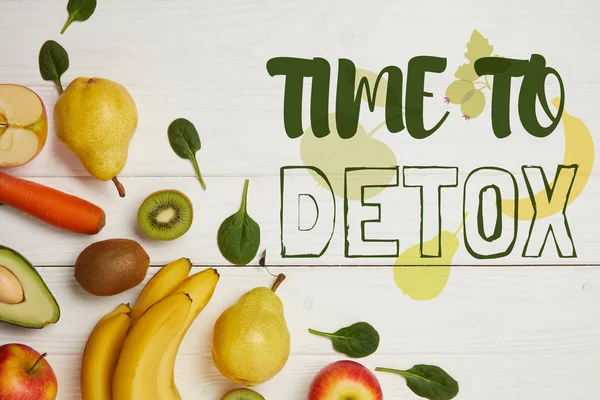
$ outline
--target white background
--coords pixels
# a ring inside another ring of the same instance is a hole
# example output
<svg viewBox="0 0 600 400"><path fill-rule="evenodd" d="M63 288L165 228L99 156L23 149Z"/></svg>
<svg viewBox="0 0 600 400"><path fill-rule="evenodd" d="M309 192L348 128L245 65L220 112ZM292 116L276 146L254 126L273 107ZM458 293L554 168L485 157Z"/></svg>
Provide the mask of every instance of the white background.
<svg viewBox="0 0 600 400"><path fill-rule="evenodd" d="M392 268L368 264L393 264L394 259L344 259L342 223L338 223L329 251L319 260L279 259L279 167L302 164L298 142L287 138L283 126L283 78L269 78L265 65L270 58L281 56L327 58L335 75L338 58L350 58L360 68L378 71L389 64L405 69L410 57L433 54L449 59L446 73L427 76L427 87L436 97L426 102L427 120L432 122L448 109L452 113L442 128L428 140L417 142L404 132L394 136L383 129L375 136L395 150L399 165L452 165L460 167L459 186L443 198L444 228L454 231L461 220L462 185L469 171L483 165L503 166L516 174L522 194L526 189L519 171L522 164L542 165L553 174L565 151L562 127L545 140L534 139L517 126L513 135L502 141L492 135L489 108L476 120L464 122L457 107L446 107L441 100L457 66L465 62L463 52L473 29L478 29L502 56L526 59L538 52L561 73L567 89L567 111L583 120L594 133L600 126L597 96L600 77L597 62L599 8L593 0L480 2L475 0L403 2L395 1L268 1L100 0L96 14L86 23L74 23L63 36L58 34L66 18L66 1L4 0L0 6L2 47L0 55L0 81L28 86L41 95L51 116L58 95L54 87L39 76L37 58L40 47L48 39L58 40L69 52L71 65L62 82L66 86L74 77L104 77L124 84L138 104L140 123L131 146L129 162L120 176L128 192L126 199L119 199L112 184L91 180L78 161L54 136L52 125L46 150L29 165L8 172L90 199L107 211L107 226L97 237L85 237L57 231L5 207L0 209L0 243L26 255L37 267L61 306L62 318L58 324L36 332L0 325L0 344L19 341L46 353L59 378L59 399L79 399L79 364L88 333L99 318L121 302L133 302L141 287L112 298L94 298L84 292L74 280L72 266L79 252L93 241L118 237L138 239L157 266L185 255L199 267L217 266L222 276L214 298L187 336L177 364L177 381L184 399L217 399L233 385L220 376L210 358L211 329L218 315L243 293L258 285L270 285L273 279L259 267L227 267L216 246L216 233L222 220L238 208L244 179L250 178L249 213L262 227L262 244L274 272L285 272L288 278L279 290L292 336L292 357L282 373L257 389L268 399L304 400L312 377L327 363L341 359L326 340L307 334L309 327L329 332L362 319L370 322L382 333L381 350L361 362L372 368L377 366L406 369L419 362L440 365L461 383L460 400L495 399L593 400L598 397L597 372L600 368L600 268L589 266L550 266L557 264L592 264L599 259L598 233L600 182L596 169L582 195L569 208L568 214L579 259L558 259L554 246L547 246L542 259L524 260L520 255L529 225L523 221L513 255L478 267L459 266L476 263L461 244L445 291L434 300L418 303L403 295L393 282ZM195 205L194 225L186 236L168 244L145 239L136 224L137 207L150 192L166 188L182 189ZM419 242L418 192L403 187L390 189L376 198L382 203L383 222L372 230L380 238L400 238L401 251ZM200 133L203 148L197 155L209 189L203 193L188 162L174 156L165 133L170 122L180 116L193 120ZM416 399L399 376L378 374L386 399ZM370 115L364 106L360 121L369 131L383 120L382 109ZM322 265L363 264L355 267L310 267L311 262ZM305 267L275 267L297 263ZM534 263L536 267L507 266Z"/></svg>

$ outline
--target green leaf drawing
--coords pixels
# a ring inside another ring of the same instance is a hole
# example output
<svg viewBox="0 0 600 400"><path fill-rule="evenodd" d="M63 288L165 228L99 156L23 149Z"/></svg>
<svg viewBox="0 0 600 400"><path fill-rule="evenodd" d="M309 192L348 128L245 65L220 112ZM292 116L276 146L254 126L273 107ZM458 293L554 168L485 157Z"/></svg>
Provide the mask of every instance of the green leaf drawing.
<svg viewBox="0 0 600 400"><path fill-rule="evenodd" d="M472 82L476 81L479 77L476 73L474 68L474 64L472 63L466 63L459 67L456 72L455 75L458 79L464 80Z"/></svg>
<svg viewBox="0 0 600 400"><path fill-rule="evenodd" d="M469 62L464 64L457 68L454 76L459 79L451 83L446 90L445 99L446 103L456 104L461 106L461 111L465 120L476 118L484 111L486 103L486 97L483 88L491 90L491 86L486 76L479 77L475 71L474 66L475 62L479 59L492 56L494 48L489 42L478 30L474 30L467 45L467 51L464 55Z"/></svg>
<svg viewBox="0 0 600 400"><path fill-rule="evenodd" d="M467 53L465 53L465 57L472 63L481 58L491 56L493 51L493 46L489 43L488 39L484 38L478 30L474 30L471 36L470 40L467 44Z"/></svg>

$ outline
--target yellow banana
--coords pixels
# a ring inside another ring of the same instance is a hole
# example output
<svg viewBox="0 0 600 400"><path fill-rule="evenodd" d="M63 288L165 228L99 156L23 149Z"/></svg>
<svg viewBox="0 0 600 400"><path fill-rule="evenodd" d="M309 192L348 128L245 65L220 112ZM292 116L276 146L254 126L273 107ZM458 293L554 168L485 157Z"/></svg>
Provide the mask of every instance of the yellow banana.
<svg viewBox="0 0 600 400"><path fill-rule="evenodd" d="M593 140L590 131L582 120L571 115L563 110L562 121L564 126L565 142L565 151L563 165L567 165L578 164L579 166L572 186L567 204L572 203L581 193L590 177L593 168L595 152ZM534 210L530 198L523 198L518 200L518 220L532 220L534 216ZM536 219L540 219L563 211L564 204L560 204L554 203L555 205L551 207L537 207ZM502 200L502 212L509 217L514 215L515 202L512 200ZM563 179L562 185L556 185L553 180L549 185L555 193L563 193L568 191L569 187L560 187L571 184ZM543 190L534 195L536 199L547 199L546 191ZM557 97L552 100L554 107L558 109L561 98ZM540 205L540 200L536 202Z"/></svg>
<svg viewBox="0 0 600 400"><path fill-rule="evenodd" d="M192 304L191 298L186 293L176 293L166 297L155 304L140 318L138 322L129 332L125 340L113 377L113 400L159 400L156 384L160 362L164 355L166 350L175 336L182 328Z"/></svg>
<svg viewBox="0 0 600 400"><path fill-rule="evenodd" d="M130 314L131 310L128 305L121 304L113 311L108 314L99 321L90 335L83 356L81 372L81 400L112 400L112 380L115 367L131 321Z"/></svg>
<svg viewBox="0 0 600 400"><path fill-rule="evenodd" d="M191 269L191 263L189 259L185 258L181 258L168 264L159 270L150 280L146 285L140 294L133 308L131 315L132 320L131 327L135 325L139 319L151 306L171 293L182 282L188 277Z"/></svg>
<svg viewBox="0 0 600 400"><path fill-rule="evenodd" d="M174 291L187 293L192 298L192 305L186 319L178 333L174 337L163 357L160 363L158 378L158 397L162 400L177 400L181 399L175 383L174 373L176 358L179 348L188 330L196 318L209 302L214 292L220 277L218 273L215 269L209 268L191 276L180 284Z"/></svg>
<svg viewBox="0 0 600 400"><path fill-rule="evenodd" d="M119 304L115 309L101 318L96 325L97 326L98 326L109 319L116 315L121 313L125 313L130 315L132 310L129 304Z"/></svg>

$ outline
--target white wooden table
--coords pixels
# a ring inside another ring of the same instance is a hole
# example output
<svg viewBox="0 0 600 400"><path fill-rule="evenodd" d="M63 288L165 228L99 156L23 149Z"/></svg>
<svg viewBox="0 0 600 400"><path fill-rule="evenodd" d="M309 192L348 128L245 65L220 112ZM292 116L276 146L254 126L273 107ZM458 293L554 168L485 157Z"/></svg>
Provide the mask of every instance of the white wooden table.
<svg viewBox="0 0 600 400"><path fill-rule="evenodd" d="M111 298L95 298L84 292L74 280L72 265L81 250L94 241L118 237L137 239L152 257L151 276L159 266L179 257L189 257L197 267L216 266L222 277L213 300L188 333L178 359L176 375L183 399L216 399L233 386L218 373L210 358L212 326L219 314L252 287L272 284L272 278L257 265L241 268L227 266L216 245L216 233L223 219L238 209L244 178L250 178L249 212L262 228L262 247L267 249L272 272L283 272L289 277L279 290L292 336L291 361L277 377L257 388L268 399L303 400L314 375L327 364L342 358L327 341L309 334L307 328L331 331L360 320L370 321L383 337L378 353L361 361L368 367L410 368L414 363L438 364L460 382L459 400L538 400L597 400L600 365L600 266L588 266L599 261L600 182L596 168L583 194L569 208L569 220L579 258L558 259L555 246L548 245L542 257L531 261L520 257L529 225L521 222L514 252L504 259L475 261L461 244L445 291L432 301L414 302L396 287L390 266L395 259L344 259L343 223L338 223L328 252L318 260L280 258L279 171L283 165L301 165L299 142L287 138L283 126L283 79L269 77L265 62L278 56L327 58L335 74L338 58L350 58L361 68L378 71L388 64L405 68L411 57L427 54L448 58L448 70L426 81L437 100L427 104L432 121L449 108L440 101L456 67L464 61L465 44L475 28L487 37L500 55L526 59L537 52L561 73L567 87L568 111L585 121L596 139L600 121L597 110L600 75L598 61L600 8L595 1L534 0L493 3L470 0L405 2L393 1L286 1L100 0L95 15L86 23L74 23L64 35L58 34L66 18L66 1L2 0L0 37L4 38L0 60L0 82L26 85L40 94L50 114L58 96L54 87L40 78L36 61L40 47L47 39L57 40L68 50L72 64L62 83L80 76L99 76L125 84L137 102L140 121L121 180L127 189L127 198L119 199L112 184L92 180L77 160L56 138L50 125L49 141L41 155L28 165L8 172L93 200L107 212L107 226L96 238L60 232L5 207L0 208L0 243L24 254L38 269L62 307L60 323L37 332L0 325L0 343L20 342L46 353L59 379L59 400L78 399L80 359L88 334L97 320L120 302L133 302L141 287ZM525 194L520 165L537 164L553 172L564 156L562 129L540 142L517 128L511 137L501 142L492 135L488 108L482 117L465 123L454 108L441 133L419 143L404 133L396 135L381 130L376 137L394 149L399 165L459 165L459 187L444 194L444 229L455 230L461 219L462 185L469 171L482 165L500 165L512 170ZM140 203L152 191L169 188L183 190L195 204L195 221L188 235L171 243L158 243L143 236L135 217ZM389 189L376 198L383 206L381 225L372 229L373 236L399 238L401 251L419 241L418 191L402 187ZM197 155L209 189L201 190L189 163L178 158L169 147L166 132L169 123L180 116L192 120L200 132L203 147ZM386 399L414 399L401 376L378 374ZM360 122L369 131L383 119L382 108L370 115L364 106ZM298 185L314 185L309 178L298 178ZM338 221L342 221L342 199L338 199Z"/></svg>

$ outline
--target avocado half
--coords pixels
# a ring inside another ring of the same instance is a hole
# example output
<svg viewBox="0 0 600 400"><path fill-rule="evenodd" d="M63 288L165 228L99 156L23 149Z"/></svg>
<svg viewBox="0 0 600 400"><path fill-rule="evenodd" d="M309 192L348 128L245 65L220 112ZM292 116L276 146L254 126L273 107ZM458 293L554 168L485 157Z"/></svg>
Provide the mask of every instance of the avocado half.
<svg viewBox="0 0 600 400"><path fill-rule="evenodd" d="M56 300L37 271L27 259L17 252L4 246L0 246L0 265L9 270L17 279L23 288L24 298L23 302L16 304L5 304L0 302L0 321L27 328L40 329L47 325L56 323L60 317L60 309Z"/></svg>

